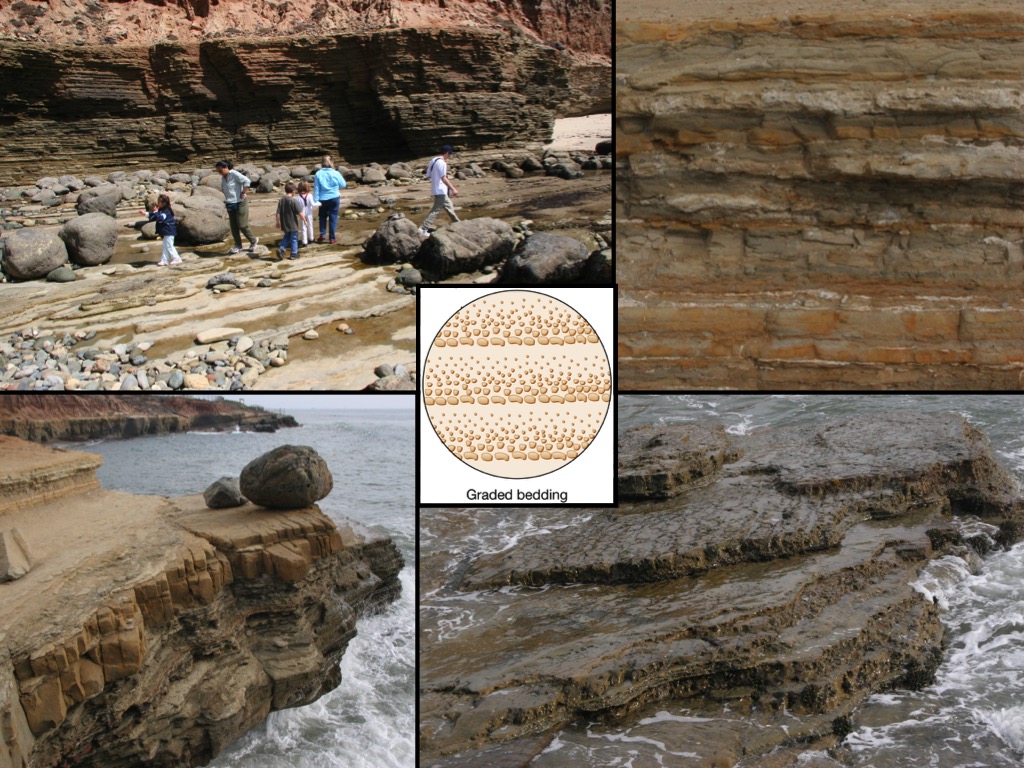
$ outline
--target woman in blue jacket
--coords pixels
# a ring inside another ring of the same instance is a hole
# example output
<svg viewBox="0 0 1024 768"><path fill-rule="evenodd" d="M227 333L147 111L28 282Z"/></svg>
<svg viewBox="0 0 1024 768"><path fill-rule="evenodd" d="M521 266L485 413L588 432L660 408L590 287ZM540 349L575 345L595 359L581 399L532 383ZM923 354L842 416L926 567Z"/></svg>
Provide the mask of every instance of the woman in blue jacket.
<svg viewBox="0 0 1024 768"><path fill-rule="evenodd" d="M319 232L318 243L323 243L329 219L329 243L333 245L336 241L336 229L340 204L340 189L344 189L347 185L345 179L334 167L332 159L329 155L324 155L322 162L322 167L314 176L314 204L319 203Z"/></svg>

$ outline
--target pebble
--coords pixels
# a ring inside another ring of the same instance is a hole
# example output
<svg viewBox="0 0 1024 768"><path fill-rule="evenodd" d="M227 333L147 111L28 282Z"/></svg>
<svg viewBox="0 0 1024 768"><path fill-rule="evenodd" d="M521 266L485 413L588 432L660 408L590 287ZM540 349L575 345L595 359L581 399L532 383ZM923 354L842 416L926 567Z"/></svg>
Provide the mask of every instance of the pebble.
<svg viewBox="0 0 1024 768"><path fill-rule="evenodd" d="M121 343L87 347L82 343L96 338L96 332L82 330L61 335L34 328L27 328L0 339L0 391L67 390L89 391L100 390L144 390L219 389L236 391L258 387L258 376L266 370L264 365L283 366L287 362L289 338L282 334L257 342L251 337L233 333L221 341L172 353L164 360L151 360L143 353L152 348L153 342Z"/></svg>
<svg viewBox="0 0 1024 768"><path fill-rule="evenodd" d="M317 331L313 329L308 329L302 336L303 339L310 340L315 340L319 338L319 335Z"/></svg>

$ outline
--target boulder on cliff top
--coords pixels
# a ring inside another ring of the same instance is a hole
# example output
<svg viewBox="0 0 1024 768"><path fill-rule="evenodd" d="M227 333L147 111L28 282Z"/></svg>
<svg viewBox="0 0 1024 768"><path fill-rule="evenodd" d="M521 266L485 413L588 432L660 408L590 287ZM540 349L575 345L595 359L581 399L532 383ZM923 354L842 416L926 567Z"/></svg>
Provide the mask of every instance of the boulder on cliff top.
<svg viewBox="0 0 1024 768"><path fill-rule="evenodd" d="M500 262L512 254L516 243L515 236L511 226L502 220L484 217L454 223L448 227L435 231L422 246L417 257L416 266L442 277L476 270L483 266Z"/></svg>
<svg viewBox="0 0 1024 768"><path fill-rule="evenodd" d="M4 254L2 265L3 271L8 277L18 280L43 278L53 270L63 265L68 259L67 248L55 230L19 229L6 236Z"/></svg>
<svg viewBox="0 0 1024 768"><path fill-rule="evenodd" d="M240 477L240 487L242 494L255 504L266 507L280 509L291 509L307 507L328 495L333 487L333 478L325 462L313 448L306 446L283 445L251 461L242 471Z"/></svg>
<svg viewBox="0 0 1024 768"><path fill-rule="evenodd" d="M67 222L59 231L59 236L65 243L70 261L85 266L93 266L106 263L112 258L117 240L117 221L101 211L82 215Z"/></svg>
<svg viewBox="0 0 1024 768"><path fill-rule="evenodd" d="M225 476L215 481L204 491L203 495L207 508L216 509L240 506L245 503L246 499L241 492L238 478Z"/></svg>
<svg viewBox="0 0 1024 768"><path fill-rule="evenodd" d="M577 283L583 280L590 253L587 247L579 241L569 237L547 233L536 233L527 238L516 253L506 262L501 272L499 282L508 283L541 284L553 285Z"/></svg>
<svg viewBox="0 0 1024 768"><path fill-rule="evenodd" d="M418 226L402 214L392 214L364 243L365 261L375 263L394 263L411 261L419 251L422 241L418 233Z"/></svg>
<svg viewBox="0 0 1024 768"><path fill-rule="evenodd" d="M11 528L0 532L0 583L16 580L27 574L33 565L26 543L16 528Z"/></svg>

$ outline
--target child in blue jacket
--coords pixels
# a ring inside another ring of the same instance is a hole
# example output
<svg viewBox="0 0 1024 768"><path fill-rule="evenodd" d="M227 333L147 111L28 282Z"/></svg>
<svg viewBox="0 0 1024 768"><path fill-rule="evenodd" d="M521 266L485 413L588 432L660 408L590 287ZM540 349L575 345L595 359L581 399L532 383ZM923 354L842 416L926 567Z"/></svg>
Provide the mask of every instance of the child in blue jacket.
<svg viewBox="0 0 1024 768"><path fill-rule="evenodd" d="M155 221L157 235L162 238L163 242L162 258L158 266L177 265L183 263L175 247L174 242L176 234L176 221L171 205L169 195L161 194L158 198L157 206L148 215L149 221Z"/></svg>

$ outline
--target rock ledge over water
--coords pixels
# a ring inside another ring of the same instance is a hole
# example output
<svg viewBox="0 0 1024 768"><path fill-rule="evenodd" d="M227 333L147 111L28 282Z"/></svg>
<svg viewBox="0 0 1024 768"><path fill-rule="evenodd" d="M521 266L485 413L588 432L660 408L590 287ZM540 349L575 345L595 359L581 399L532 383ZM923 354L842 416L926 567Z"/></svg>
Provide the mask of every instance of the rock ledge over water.
<svg viewBox="0 0 1024 768"><path fill-rule="evenodd" d="M1009 545L1024 536L1024 506L1012 476L992 457L987 438L958 415L897 413L734 435L705 425L643 426L627 432L620 441L620 492L635 499L615 509L587 510L581 522L565 525L573 510L529 510L536 531L499 553L473 554L454 564L440 551L423 552L424 581L421 749L426 766L556 766L574 747L586 751L601 742L602 727L627 736L638 764L654 764L665 754L686 754L685 766L758 765L772 751L772 766L796 766L802 750L833 747L856 723L856 706L874 692L927 685L941 659L943 632L937 607L911 586L924 566L939 555L954 554L973 564L990 548ZM462 594L472 596L473 617L453 631L442 619ZM467 539L473 524L462 510L437 511ZM528 513L502 509L504 516Z"/></svg>
<svg viewBox="0 0 1024 768"><path fill-rule="evenodd" d="M227 509L208 510L201 494L178 498L136 496L99 489L94 473L101 460L92 454L54 450L0 435L0 530L17 529L32 555L32 570L0 587L0 766L115 768L139 765L170 767L203 765L233 740L265 719L270 711L312 702L340 683L339 661L356 630L357 616L398 596L402 557L390 538L349 521L336 524L316 507L271 512L249 504Z"/></svg>

